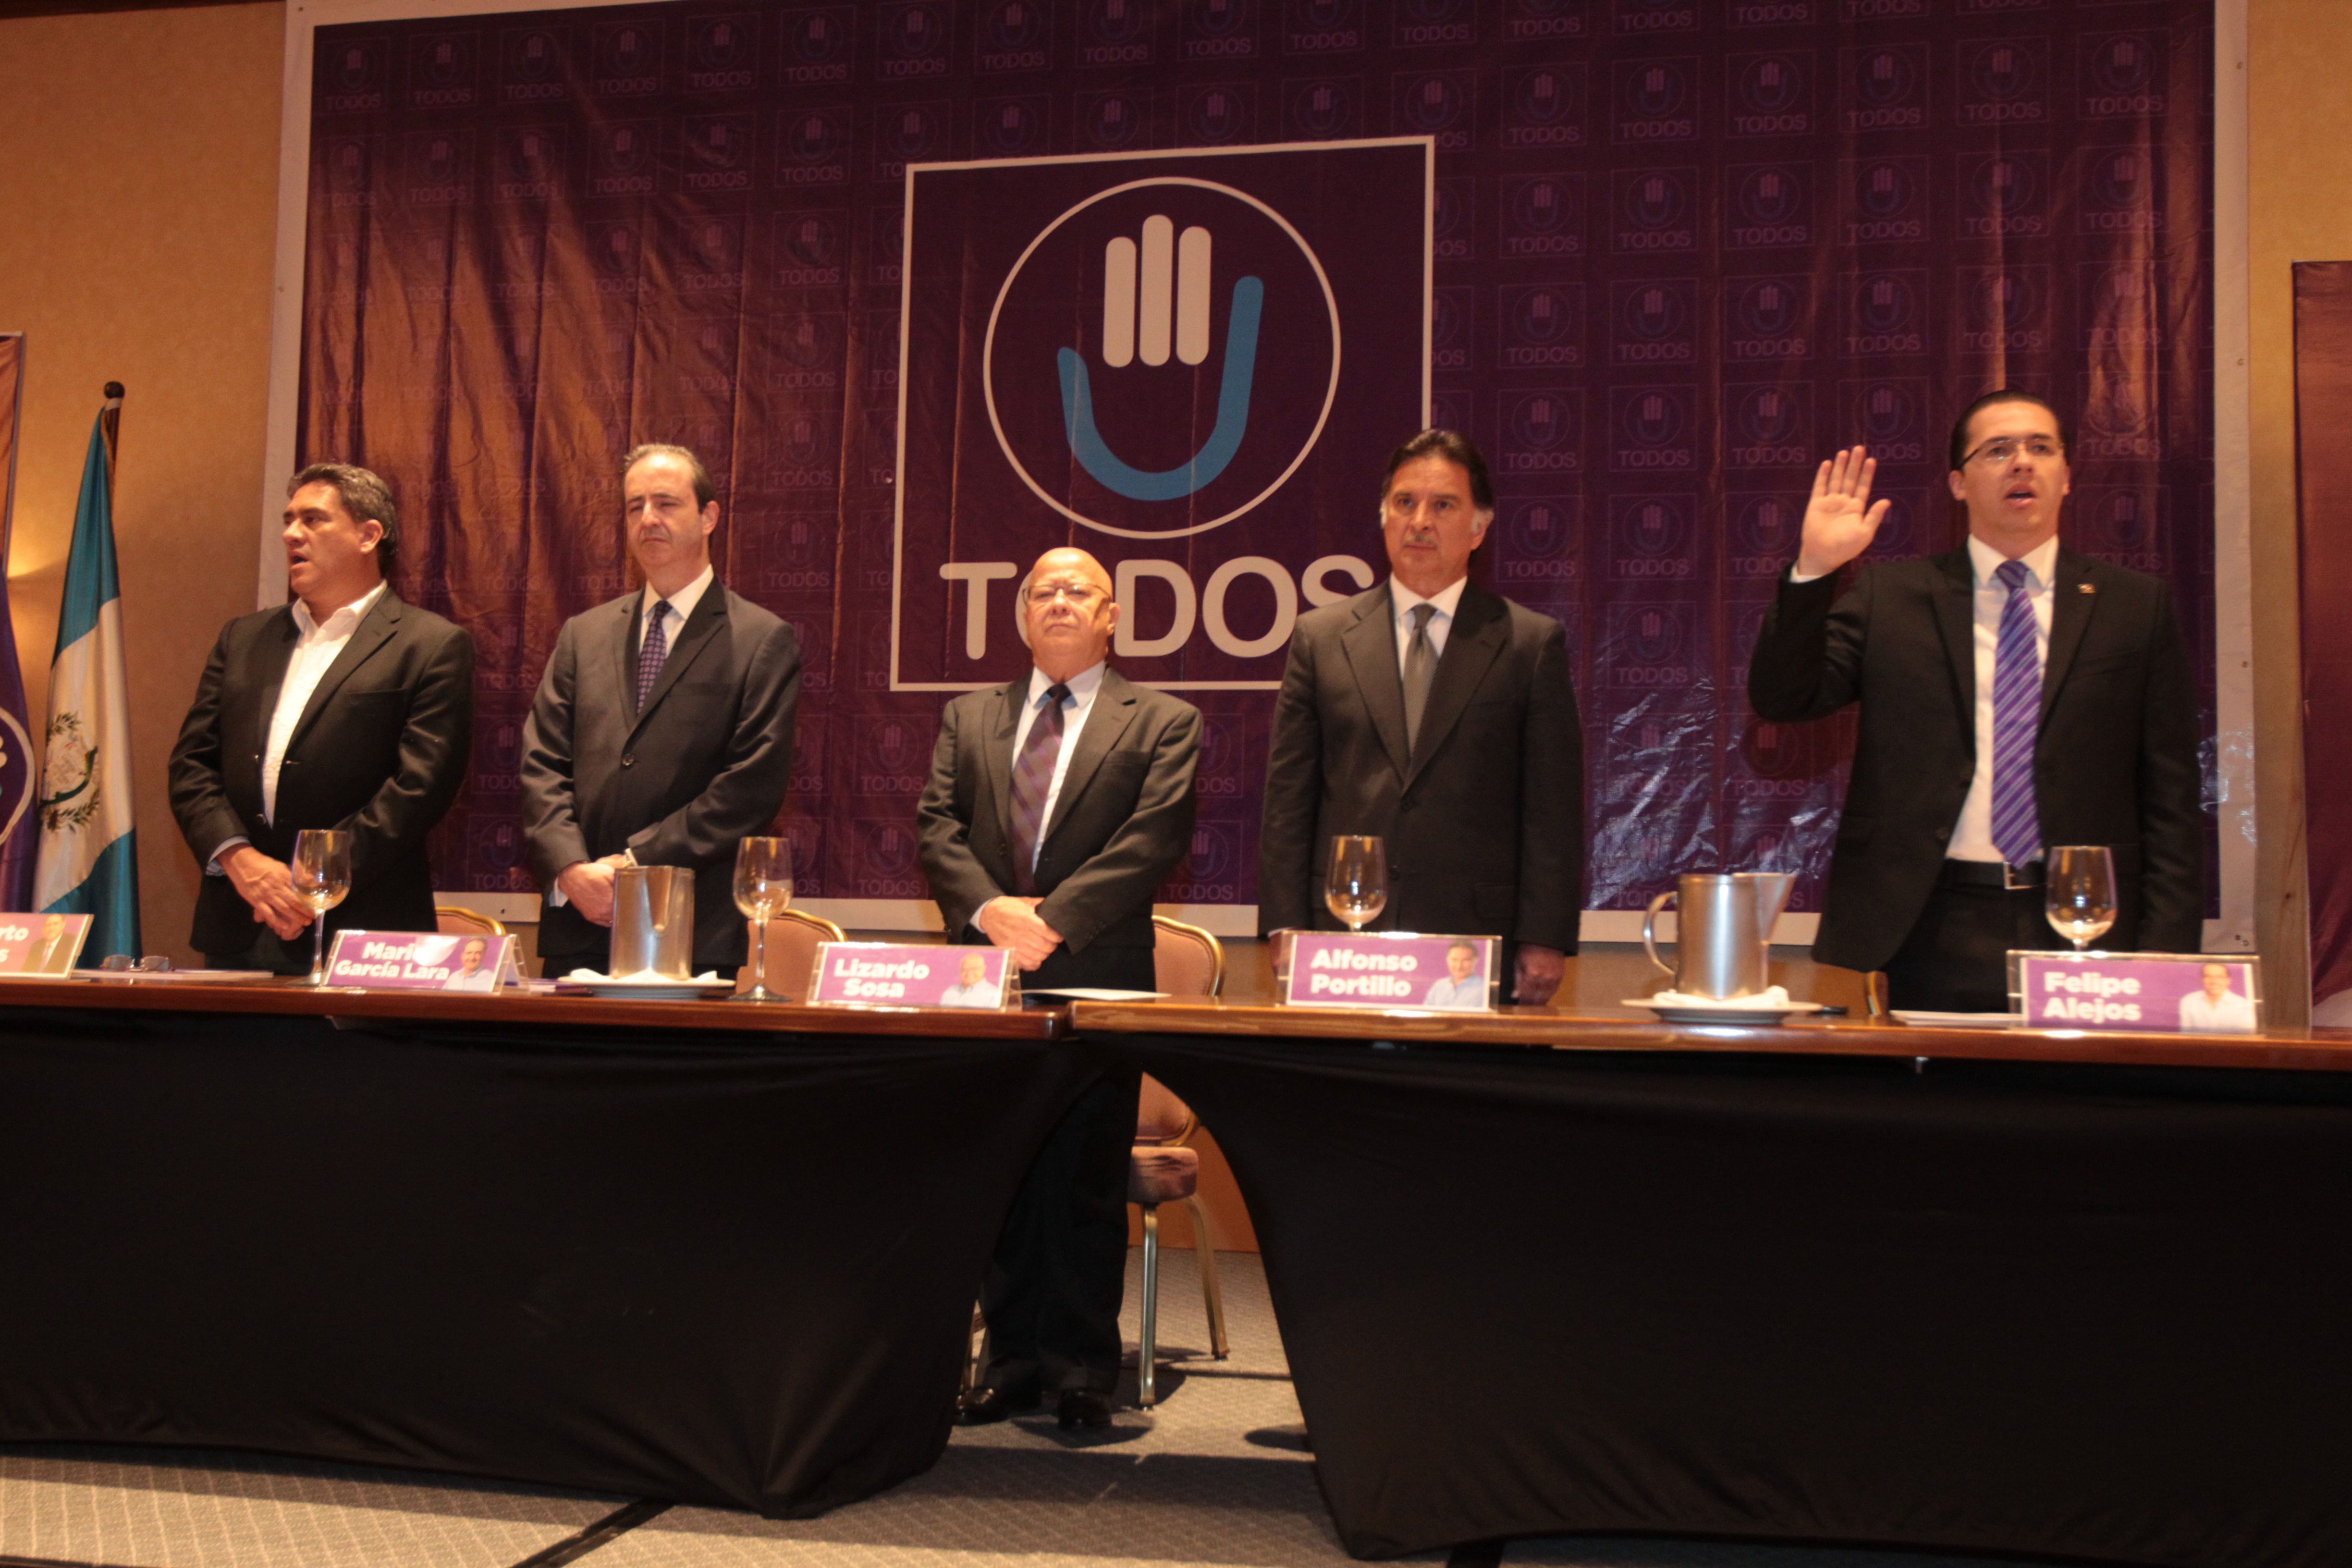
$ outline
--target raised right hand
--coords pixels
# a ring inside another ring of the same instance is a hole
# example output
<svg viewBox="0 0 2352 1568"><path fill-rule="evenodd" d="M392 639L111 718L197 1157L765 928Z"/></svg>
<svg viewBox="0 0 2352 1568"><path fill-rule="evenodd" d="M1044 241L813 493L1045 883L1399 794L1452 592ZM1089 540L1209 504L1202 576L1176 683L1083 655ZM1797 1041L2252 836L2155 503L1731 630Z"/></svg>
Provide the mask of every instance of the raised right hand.
<svg viewBox="0 0 2352 1568"><path fill-rule="evenodd" d="M1833 459L1821 464L1803 520L1797 573L1809 577L1827 575L1852 561L1868 547L1891 503L1886 500L1868 503L1876 465L1862 446L1839 450Z"/></svg>

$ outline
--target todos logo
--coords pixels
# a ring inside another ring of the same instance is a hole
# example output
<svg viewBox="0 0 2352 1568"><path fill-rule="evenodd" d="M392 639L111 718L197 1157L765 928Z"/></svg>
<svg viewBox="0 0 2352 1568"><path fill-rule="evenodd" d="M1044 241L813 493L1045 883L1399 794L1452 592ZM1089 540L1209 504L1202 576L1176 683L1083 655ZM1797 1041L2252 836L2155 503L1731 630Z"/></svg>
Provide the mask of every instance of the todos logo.
<svg viewBox="0 0 2352 1568"><path fill-rule="evenodd" d="M1072 205L1036 234L1005 276L986 323L982 374L990 426L1012 469L1044 504L1085 527L1129 539L1199 534L1245 515L1273 496L1306 459L1324 431L1341 382L1342 345L1337 299L1323 261L1289 219L1259 197L1214 180L1170 175L1115 184ZM1268 342L1280 322L1279 352Z"/></svg>

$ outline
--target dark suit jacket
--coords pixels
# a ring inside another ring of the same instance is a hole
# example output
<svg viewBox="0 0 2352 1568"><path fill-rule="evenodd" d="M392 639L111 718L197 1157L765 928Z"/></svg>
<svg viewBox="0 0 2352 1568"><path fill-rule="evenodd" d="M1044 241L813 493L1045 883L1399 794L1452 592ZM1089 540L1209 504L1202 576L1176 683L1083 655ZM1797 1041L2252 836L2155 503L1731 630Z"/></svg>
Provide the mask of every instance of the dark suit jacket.
<svg viewBox="0 0 2352 1568"><path fill-rule="evenodd" d="M289 859L299 829L340 827L352 831L352 891L328 916L328 929L435 930L427 836L449 807L465 778L471 742L473 646L469 634L436 614L406 604L387 587L310 696L280 763L275 823L262 820L262 764L278 695L299 634L289 605L239 617L223 628L170 758L169 784L174 816L200 864L208 864L222 844L240 835L277 859ZM203 953L238 953L253 946L263 929L226 877L205 876L201 882L190 942Z"/></svg>
<svg viewBox="0 0 2352 1568"><path fill-rule="evenodd" d="M697 968L740 965L747 955L748 926L732 901L733 858L741 837L768 831L782 808L788 785L801 667L796 634L789 625L713 580L675 640L642 711L635 702L636 637L644 598L636 591L572 617L562 626L525 728L521 765L525 831L530 868L545 893L566 866L628 850L642 865L690 867L695 872ZM539 951L558 956L608 952L610 933L570 907L549 904L542 912Z"/></svg>
<svg viewBox="0 0 2352 1568"><path fill-rule="evenodd" d="M1260 848L1260 929L1339 927L1323 900L1333 837L1374 834L1385 839L1391 891L1385 910L1368 929L1493 935L1575 952L1582 900L1584 859L1583 740L1560 622L1466 584L1441 657L1415 747L1407 755L1402 685L1388 584L1299 617L1276 709Z"/></svg>
<svg viewBox="0 0 2352 1568"><path fill-rule="evenodd" d="M1195 805L1193 784L1202 721L1197 709L1173 696L1130 683L1108 668L1055 803L1036 868L1040 918L1064 936L1066 944L1026 984L1150 988L1153 939L1150 911L1155 890L1190 847ZM983 942L969 922L982 904L1015 888L1010 777L1019 707L1029 692L1031 672L1011 684L960 696L945 705L929 777L919 806L919 852L926 875L952 941Z"/></svg>
<svg viewBox="0 0 2352 1568"><path fill-rule="evenodd" d="M1975 769L1975 665L1971 565L1965 547L1930 558L1865 564L1842 597L1833 574L1801 585L1783 580L1759 637L1748 680L1753 709L1768 721L1803 721L1861 702L1856 749L1814 952L1822 961L1863 971L1883 967L1914 928L1936 880ZM2117 868L2119 917L2102 944L2121 950L2197 951L2201 935L2203 843L2196 701L2168 588L2155 577L2059 550L2034 770L2043 843L2110 845Z"/></svg>

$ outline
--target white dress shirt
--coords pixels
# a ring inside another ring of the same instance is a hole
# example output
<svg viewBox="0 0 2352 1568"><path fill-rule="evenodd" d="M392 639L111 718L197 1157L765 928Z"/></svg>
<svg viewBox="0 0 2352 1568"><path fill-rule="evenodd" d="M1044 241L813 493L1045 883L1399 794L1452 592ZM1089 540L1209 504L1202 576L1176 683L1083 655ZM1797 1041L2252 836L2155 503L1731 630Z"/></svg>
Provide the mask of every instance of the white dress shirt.
<svg viewBox="0 0 2352 1568"><path fill-rule="evenodd" d="M691 582L666 598L671 612L665 624L665 663L670 651L674 651L679 632L692 614L700 598L715 581L715 566L707 565L701 574ZM635 668L634 658L642 652L644 635L649 626L653 606L664 599L648 583L644 589L638 618L637 645L632 650L633 661L631 667L633 677Z"/></svg>
<svg viewBox="0 0 2352 1568"><path fill-rule="evenodd" d="M1426 991L1422 1004L1423 1007L1475 1010L1484 1010L1487 1005L1488 985L1484 975L1474 974L1458 981L1448 975L1433 982Z"/></svg>
<svg viewBox="0 0 2352 1568"><path fill-rule="evenodd" d="M1053 824L1055 810L1079 736L1099 690L1107 663L1100 660L1066 681L1070 695L1065 701L1064 731L1044 806L1039 839L1033 852L1032 871ZM1044 709L1046 696L1055 682L1034 667L1030 685L1015 730L1011 757L1017 763L1031 728ZM977 909L968 922L973 931L982 931Z"/></svg>
<svg viewBox="0 0 2352 1568"><path fill-rule="evenodd" d="M358 625L388 585L381 581L373 590L330 615L323 626L316 624L305 602L296 598L291 608L299 637L289 660L268 731L263 762L262 794L264 820L274 825L277 788L286 752L298 721L319 684L350 640ZM220 843L204 869L208 876L225 876L221 859L236 847L251 842L240 834Z"/></svg>
<svg viewBox="0 0 2352 1568"><path fill-rule="evenodd" d="M2227 990L2220 999L2211 999L2200 989L2183 997L2179 1008L2180 1027L2186 1031L2214 1033L2253 1033L2256 1028L2255 1010L2251 999Z"/></svg>
<svg viewBox="0 0 2352 1568"><path fill-rule="evenodd" d="M1064 732L1045 804L1036 854L1042 854L1042 845L1055 820L1055 809L1079 736L1097 696L1107 665L1099 661L1066 681L1070 695L1065 701ZM1033 724L1043 710L1046 694L1055 682L1034 668L1029 692L1015 730L1012 757L1017 760Z"/></svg>
<svg viewBox="0 0 2352 1568"><path fill-rule="evenodd" d="M1968 545L1975 586L1972 597L1975 692L1975 768L1948 848L1948 858L2000 864L2004 858L1992 838L1993 695L2000 626L2009 594L1994 574L2007 557L1972 535ZM2053 578L2058 545L2054 536L2019 559L2028 567L2026 590L2036 625L2036 668L2046 669L2054 598Z"/></svg>
<svg viewBox="0 0 2352 1568"><path fill-rule="evenodd" d="M373 590L331 614L322 625L315 622L306 604L298 598L292 605L293 619L300 634L288 666L269 729L263 762L262 794L264 818L274 825L276 797L280 771L294 729L317 686L350 641L359 624L387 586L381 581Z"/></svg>
<svg viewBox="0 0 2352 1568"><path fill-rule="evenodd" d="M1391 584L1400 670L1402 674L1413 631L1412 607L1426 602L1436 607L1428 623L1427 633L1433 655L1442 658L1459 601L1466 585L1466 575L1425 599L1391 576Z"/></svg>

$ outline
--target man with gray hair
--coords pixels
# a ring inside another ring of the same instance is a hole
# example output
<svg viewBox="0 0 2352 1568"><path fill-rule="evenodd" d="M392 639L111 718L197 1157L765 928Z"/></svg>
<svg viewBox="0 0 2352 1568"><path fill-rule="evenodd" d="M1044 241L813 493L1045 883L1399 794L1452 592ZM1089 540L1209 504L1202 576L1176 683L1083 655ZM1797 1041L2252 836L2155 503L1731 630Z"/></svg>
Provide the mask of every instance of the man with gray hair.
<svg viewBox="0 0 2352 1568"><path fill-rule="evenodd" d="M528 858L547 899L539 934L545 974L607 966L617 872L630 865L686 867L695 870L695 966L732 975L747 956L748 928L732 903L732 860L741 837L768 832L784 803L802 667L795 632L787 623L717 583L709 543L720 516L710 475L685 447L654 443L627 453L622 477L627 547L646 585L564 623L525 727L521 772Z"/></svg>
<svg viewBox="0 0 2352 1568"><path fill-rule="evenodd" d="M290 602L230 621L219 637L170 759L169 782L173 814L204 871L190 942L215 966L301 973L310 966L303 937L313 919L291 889L288 861L299 829L341 828L352 833L350 895L326 917L330 932L339 928L431 931L436 923L425 839L452 803L466 775L471 737L473 647L469 634L436 615L404 602L390 585L399 536L397 512L385 482L366 468L327 461L305 467L289 483L282 521Z"/></svg>

